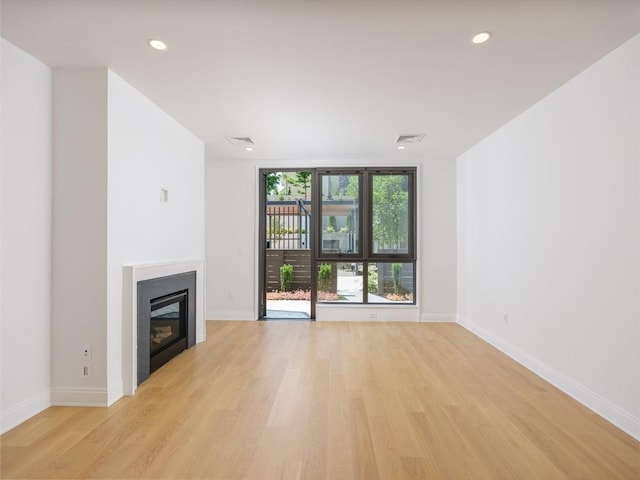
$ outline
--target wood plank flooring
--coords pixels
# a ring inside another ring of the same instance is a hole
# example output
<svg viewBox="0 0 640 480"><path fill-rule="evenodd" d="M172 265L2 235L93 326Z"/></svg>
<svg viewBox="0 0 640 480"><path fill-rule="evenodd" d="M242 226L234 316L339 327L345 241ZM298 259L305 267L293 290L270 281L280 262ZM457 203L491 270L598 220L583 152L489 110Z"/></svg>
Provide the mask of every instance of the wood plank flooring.
<svg viewBox="0 0 640 480"><path fill-rule="evenodd" d="M184 353L151 376L133 397L123 398L110 408L52 407L1 437L0 478L84 479L88 478L219 479L436 480L441 479L590 479L640 479L640 447L639 443L459 326L450 324L280 322L208 322L208 340Z"/></svg>

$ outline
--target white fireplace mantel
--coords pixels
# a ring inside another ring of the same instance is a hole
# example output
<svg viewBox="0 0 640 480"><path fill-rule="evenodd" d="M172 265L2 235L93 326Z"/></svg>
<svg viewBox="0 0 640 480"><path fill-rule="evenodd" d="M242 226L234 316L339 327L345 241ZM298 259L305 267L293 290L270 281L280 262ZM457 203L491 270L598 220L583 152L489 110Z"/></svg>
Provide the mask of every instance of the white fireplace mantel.
<svg viewBox="0 0 640 480"><path fill-rule="evenodd" d="M205 259L197 258L154 263L127 265L123 266L124 287L123 292L123 379L125 395L134 395L137 385L137 282L192 271L196 271L196 344L205 340L205 282L204 275Z"/></svg>

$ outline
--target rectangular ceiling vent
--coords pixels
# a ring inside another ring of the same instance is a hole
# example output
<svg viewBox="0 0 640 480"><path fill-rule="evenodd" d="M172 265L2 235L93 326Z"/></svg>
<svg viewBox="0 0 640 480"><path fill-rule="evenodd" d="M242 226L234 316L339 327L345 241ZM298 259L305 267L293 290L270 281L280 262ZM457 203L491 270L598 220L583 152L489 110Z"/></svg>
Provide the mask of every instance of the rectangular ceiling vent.
<svg viewBox="0 0 640 480"><path fill-rule="evenodd" d="M395 143L399 144L412 144L421 142L425 135L426 134L403 134L398 136Z"/></svg>
<svg viewBox="0 0 640 480"><path fill-rule="evenodd" d="M254 144L253 140L249 137L229 137L228 135L227 139L231 144L238 145L252 145Z"/></svg>

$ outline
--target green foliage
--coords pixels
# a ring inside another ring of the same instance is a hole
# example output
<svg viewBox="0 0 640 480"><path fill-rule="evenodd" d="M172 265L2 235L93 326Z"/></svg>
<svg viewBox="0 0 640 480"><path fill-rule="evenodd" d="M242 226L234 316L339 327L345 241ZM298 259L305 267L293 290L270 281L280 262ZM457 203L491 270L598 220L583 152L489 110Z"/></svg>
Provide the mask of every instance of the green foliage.
<svg viewBox="0 0 640 480"><path fill-rule="evenodd" d="M373 238L380 248L386 248L399 249L402 243L408 241L408 204L409 196L408 192L407 175L374 175L373 180Z"/></svg>
<svg viewBox="0 0 640 480"><path fill-rule="evenodd" d="M322 264L319 266L318 277L318 290L323 291L330 291L331 286L332 272L331 265L327 264Z"/></svg>
<svg viewBox="0 0 640 480"><path fill-rule="evenodd" d="M328 220L328 226L327 231L335 232L337 229L337 221L335 216L330 216Z"/></svg>
<svg viewBox="0 0 640 480"><path fill-rule="evenodd" d="M355 198L359 198L359 176L355 175L351 175L347 176L346 175L341 177L341 184L345 183L342 180L343 177L347 179L346 184L344 188L345 193L348 197Z"/></svg>
<svg viewBox="0 0 640 480"><path fill-rule="evenodd" d="M287 184L296 187L297 193L303 193L305 201L307 199L308 191L311 186L311 172L306 172L302 171L300 172L295 172L295 176L284 175L284 179ZM287 194L291 195L291 190L289 187Z"/></svg>
<svg viewBox="0 0 640 480"><path fill-rule="evenodd" d="M347 232L353 231L354 229L354 219L352 214L350 214L347 216L346 223Z"/></svg>
<svg viewBox="0 0 640 480"><path fill-rule="evenodd" d="M289 264L283 264L280 268L280 283L282 291L288 291L291 289L291 285L293 272L293 265Z"/></svg>
<svg viewBox="0 0 640 480"><path fill-rule="evenodd" d="M301 172L296 172L296 185L303 189L304 195L304 199L307 200L307 192L311 185L311 172Z"/></svg>
<svg viewBox="0 0 640 480"><path fill-rule="evenodd" d="M394 294L399 295L401 289L400 285L400 281L403 264L399 263L393 263L391 267L392 271L393 286L394 288Z"/></svg>
<svg viewBox="0 0 640 480"><path fill-rule="evenodd" d="M266 189L267 195L278 195L278 187L280 184L280 174L275 172L270 172L272 173L267 173L266 178Z"/></svg>
<svg viewBox="0 0 640 480"><path fill-rule="evenodd" d="M280 239L283 235L287 233L287 230L283 223L275 216L271 216L267 225L267 238L276 239Z"/></svg>
<svg viewBox="0 0 640 480"><path fill-rule="evenodd" d="M377 293L378 289L378 274L376 270L369 269L368 274L368 284L367 289L369 293L373 293L373 294Z"/></svg>

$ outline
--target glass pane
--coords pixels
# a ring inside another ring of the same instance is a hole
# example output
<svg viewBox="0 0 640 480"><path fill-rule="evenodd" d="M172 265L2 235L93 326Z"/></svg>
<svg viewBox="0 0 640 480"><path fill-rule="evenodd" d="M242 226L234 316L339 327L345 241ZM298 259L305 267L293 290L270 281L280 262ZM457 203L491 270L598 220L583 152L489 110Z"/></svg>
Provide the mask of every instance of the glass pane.
<svg viewBox="0 0 640 480"><path fill-rule="evenodd" d="M362 303L363 299L362 293L363 289L363 263L337 262L325 262L318 265L318 287L317 300L319 303L328 302L351 303Z"/></svg>
<svg viewBox="0 0 640 480"><path fill-rule="evenodd" d="M359 233L358 229L359 221L359 175L322 175L321 233L320 244L322 253L327 254L350 254L359 253Z"/></svg>
<svg viewBox="0 0 640 480"><path fill-rule="evenodd" d="M372 237L373 254L404 254L409 253L409 180L410 176L406 174L373 174L372 179L372 223L371 227Z"/></svg>
<svg viewBox="0 0 640 480"><path fill-rule="evenodd" d="M414 303L414 267L413 263L370 263L368 269L368 303Z"/></svg>

